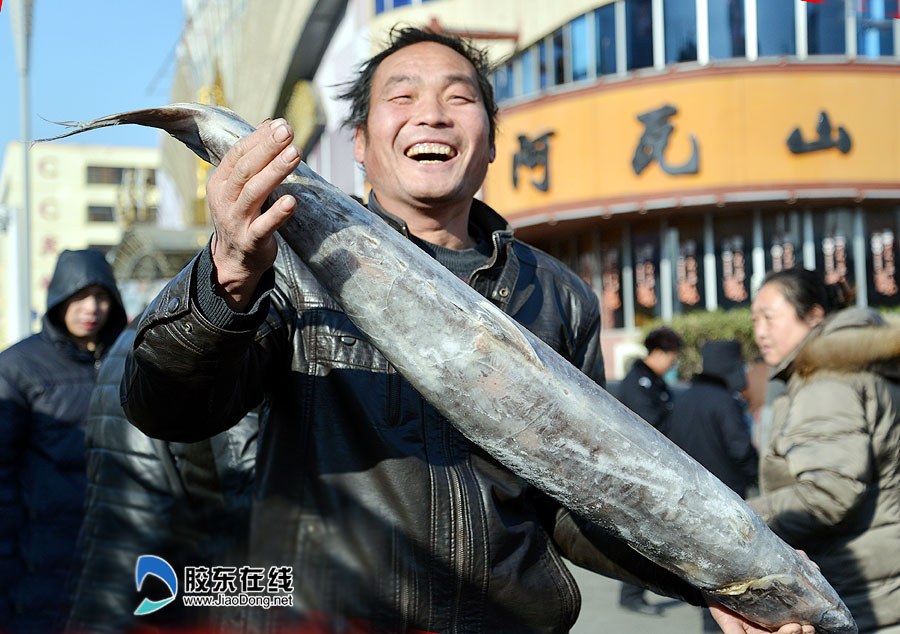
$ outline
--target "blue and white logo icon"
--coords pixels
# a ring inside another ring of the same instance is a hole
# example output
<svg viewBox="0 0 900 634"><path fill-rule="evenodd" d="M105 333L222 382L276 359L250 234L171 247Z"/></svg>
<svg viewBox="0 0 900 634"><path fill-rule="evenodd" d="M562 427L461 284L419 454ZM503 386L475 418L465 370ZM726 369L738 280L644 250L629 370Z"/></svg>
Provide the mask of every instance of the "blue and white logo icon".
<svg viewBox="0 0 900 634"><path fill-rule="evenodd" d="M137 558L135 570L137 591L140 591L144 581L149 576L153 576L165 583L172 595L162 600L155 601L145 598L134 612L135 615L143 615L155 612L175 600L178 589L178 582L176 573L167 561L155 555L142 555Z"/></svg>

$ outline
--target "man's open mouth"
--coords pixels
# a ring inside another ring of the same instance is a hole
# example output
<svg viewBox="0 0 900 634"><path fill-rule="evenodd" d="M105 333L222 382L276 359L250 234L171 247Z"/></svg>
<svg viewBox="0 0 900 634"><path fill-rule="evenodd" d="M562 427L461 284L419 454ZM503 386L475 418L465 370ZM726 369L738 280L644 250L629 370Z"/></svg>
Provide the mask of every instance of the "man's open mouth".
<svg viewBox="0 0 900 634"><path fill-rule="evenodd" d="M449 160L456 156L456 150L450 146L438 143L417 143L409 148L406 152L406 156L419 162L430 163L444 162Z"/></svg>

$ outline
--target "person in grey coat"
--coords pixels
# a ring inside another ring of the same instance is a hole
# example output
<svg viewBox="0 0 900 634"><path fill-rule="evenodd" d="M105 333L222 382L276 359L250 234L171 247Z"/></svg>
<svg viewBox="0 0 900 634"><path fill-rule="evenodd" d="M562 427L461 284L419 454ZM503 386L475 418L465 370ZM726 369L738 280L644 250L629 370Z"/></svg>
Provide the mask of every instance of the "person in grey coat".
<svg viewBox="0 0 900 634"><path fill-rule="evenodd" d="M862 633L894 634L900 630L900 409L900 327L887 325L881 315L868 309L838 308L848 304L845 286L825 286L817 273L793 269L768 275L753 302L752 313L756 339L766 363L773 367L773 376L786 382L785 392L773 403L773 422L767 446L761 448L760 496L747 501L775 532L793 547L805 550L848 606Z"/></svg>

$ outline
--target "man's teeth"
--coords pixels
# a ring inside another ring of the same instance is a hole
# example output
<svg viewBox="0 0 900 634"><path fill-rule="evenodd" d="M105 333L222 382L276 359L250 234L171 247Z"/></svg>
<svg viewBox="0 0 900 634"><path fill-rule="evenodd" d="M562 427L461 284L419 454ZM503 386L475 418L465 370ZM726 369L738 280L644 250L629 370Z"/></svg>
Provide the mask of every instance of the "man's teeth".
<svg viewBox="0 0 900 634"><path fill-rule="evenodd" d="M455 151L449 146L443 144L433 143L418 143L409 148L406 153L407 157L416 159L422 162L440 162L451 158L455 155Z"/></svg>

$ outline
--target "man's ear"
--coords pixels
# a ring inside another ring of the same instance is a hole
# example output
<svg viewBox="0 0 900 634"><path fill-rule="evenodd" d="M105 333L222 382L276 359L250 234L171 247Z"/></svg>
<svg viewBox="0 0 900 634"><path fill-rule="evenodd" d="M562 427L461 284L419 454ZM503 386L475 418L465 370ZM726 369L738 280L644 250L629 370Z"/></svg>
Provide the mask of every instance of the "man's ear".
<svg viewBox="0 0 900 634"><path fill-rule="evenodd" d="M365 132L362 127L357 127L354 132L354 158L358 163L363 164L364 162L366 146L367 145Z"/></svg>
<svg viewBox="0 0 900 634"><path fill-rule="evenodd" d="M489 157L489 163L495 162L494 161L496 157L496 147L494 143L492 143L491 146Z"/></svg>

